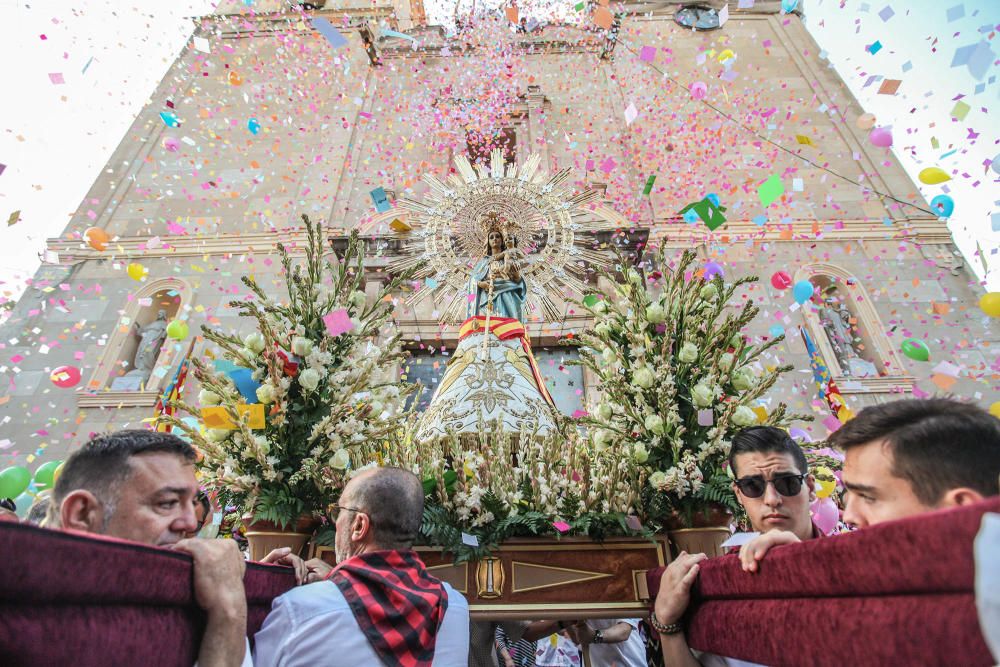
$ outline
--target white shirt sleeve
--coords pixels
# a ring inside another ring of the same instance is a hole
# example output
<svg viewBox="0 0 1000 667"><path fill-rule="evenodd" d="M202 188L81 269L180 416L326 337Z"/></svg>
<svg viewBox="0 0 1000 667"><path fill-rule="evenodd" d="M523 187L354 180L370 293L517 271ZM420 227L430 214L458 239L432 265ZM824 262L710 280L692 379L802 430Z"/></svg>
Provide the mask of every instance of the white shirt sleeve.
<svg viewBox="0 0 1000 667"><path fill-rule="evenodd" d="M1000 560L1000 514L992 513L984 513L981 528L974 542L974 550L976 571L975 578L975 598L983 637L995 660L1000 661L1000 567L996 567Z"/></svg>

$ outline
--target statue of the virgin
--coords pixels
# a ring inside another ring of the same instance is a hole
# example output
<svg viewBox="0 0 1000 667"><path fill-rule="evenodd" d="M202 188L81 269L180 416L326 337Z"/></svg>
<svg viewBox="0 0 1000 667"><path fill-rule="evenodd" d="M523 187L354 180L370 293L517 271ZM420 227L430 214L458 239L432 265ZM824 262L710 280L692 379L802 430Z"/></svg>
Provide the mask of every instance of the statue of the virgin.
<svg viewBox="0 0 1000 667"><path fill-rule="evenodd" d="M523 311L527 293L527 287L519 268L521 254L516 247L516 241L513 235L505 235L498 223L494 223L489 229L482 258L475 264L470 279L469 293L475 295L474 300L470 301L467 316L486 315L488 311L492 317L503 318L510 318L522 321Z"/></svg>

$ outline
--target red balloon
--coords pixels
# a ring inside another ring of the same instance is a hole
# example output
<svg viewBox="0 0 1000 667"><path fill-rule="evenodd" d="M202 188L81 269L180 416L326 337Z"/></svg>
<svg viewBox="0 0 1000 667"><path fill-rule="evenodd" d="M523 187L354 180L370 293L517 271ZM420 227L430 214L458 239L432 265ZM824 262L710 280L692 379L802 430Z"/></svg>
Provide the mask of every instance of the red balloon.
<svg viewBox="0 0 1000 667"><path fill-rule="evenodd" d="M781 271L777 271L771 277L771 283L774 288L780 290L786 289L792 285L792 278L787 272Z"/></svg>
<svg viewBox="0 0 1000 667"><path fill-rule="evenodd" d="M57 387L64 388L69 388L78 384L81 378L81 373L78 368L71 366L61 366L54 369L50 375L50 379Z"/></svg>

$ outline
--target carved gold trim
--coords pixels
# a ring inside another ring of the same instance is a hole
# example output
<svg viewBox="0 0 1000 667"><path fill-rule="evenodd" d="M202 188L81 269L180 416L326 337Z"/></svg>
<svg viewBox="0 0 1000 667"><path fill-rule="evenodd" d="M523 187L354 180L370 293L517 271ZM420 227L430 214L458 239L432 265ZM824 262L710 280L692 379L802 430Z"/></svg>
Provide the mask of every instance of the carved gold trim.
<svg viewBox="0 0 1000 667"><path fill-rule="evenodd" d="M592 571L538 564L511 560L511 593L517 593L554 587L571 585L593 580L616 576L612 573L597 573ZM518 588L516 581L516 573L514 568L518 565L532 567L542 569L573 573L578 574L589 575L584 578L578 579L572 581L560 582L522 588Z"/></svg>
<svg viewBox="0 0 1000 667"><path fill-rule="evenodd" d="M476 571L477 597L481 599L498 599L502 597L505 580L505 570L503 562L499 558L490 556L477 561Z"/></svg>
<svg viewBox="0 0 1000 667"><path fill-rule="evenodd" d="M426 567L427 571L433 573L434 570L457 568L462 570L461 578L464 582L461 587L452 585L457 590L463 594L467 594L468 588L468 562L464 562L460 564L444 564Z"/></svg>

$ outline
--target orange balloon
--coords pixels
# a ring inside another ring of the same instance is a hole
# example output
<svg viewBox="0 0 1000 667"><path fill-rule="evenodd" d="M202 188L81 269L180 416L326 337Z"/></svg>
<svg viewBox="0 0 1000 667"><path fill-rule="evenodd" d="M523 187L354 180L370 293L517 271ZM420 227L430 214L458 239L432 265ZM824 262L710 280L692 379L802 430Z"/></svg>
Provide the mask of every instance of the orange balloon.
<svg viewBox="0 0 1000 667"><path fill-rule="evenodd" d="M238 86L243 83L242 77L238 73L234 71L229 71L229 82L231 85Z"/></svg>
<svg viewBox="0 0 1000 667"><path fill-rule="evenodd" d="M90 227L84 233L84 237L89 245L96 250L101 251L105 250L110 239L107 233L102 229L98 227Z"/></svg>

